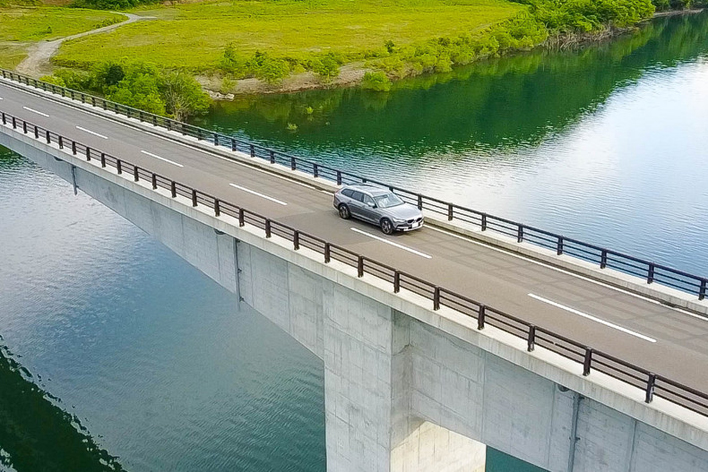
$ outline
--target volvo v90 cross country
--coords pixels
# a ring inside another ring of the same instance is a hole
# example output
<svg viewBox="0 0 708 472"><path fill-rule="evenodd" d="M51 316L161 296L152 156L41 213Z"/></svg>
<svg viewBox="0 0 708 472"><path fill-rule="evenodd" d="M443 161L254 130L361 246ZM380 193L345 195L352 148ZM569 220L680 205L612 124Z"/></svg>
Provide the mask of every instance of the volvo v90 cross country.
<svg viewBox="0 0 708 472"><path fill-rule="evenodd" d="M359 184L344 187L335 193L333 204L338 211L340 217L346 219L353 217L379 226L384 234L391 234L397 231L408 231L422 228L424 221L423 213L416 206L406 203L399 197L388 189L366 184Z"/></svg>

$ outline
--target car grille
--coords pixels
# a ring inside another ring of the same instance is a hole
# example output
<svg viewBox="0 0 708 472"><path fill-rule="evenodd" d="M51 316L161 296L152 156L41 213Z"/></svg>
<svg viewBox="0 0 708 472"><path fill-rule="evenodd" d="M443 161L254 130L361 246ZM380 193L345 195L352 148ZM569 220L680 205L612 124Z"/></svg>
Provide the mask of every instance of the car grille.
<svg viewBox="0 0 708 472"><path fill-rule="evenodd" d="M418 217L417 219L411 219L407 220L407 223L411 224L415 222L419 222L422 221L422 217Z"/></svg>

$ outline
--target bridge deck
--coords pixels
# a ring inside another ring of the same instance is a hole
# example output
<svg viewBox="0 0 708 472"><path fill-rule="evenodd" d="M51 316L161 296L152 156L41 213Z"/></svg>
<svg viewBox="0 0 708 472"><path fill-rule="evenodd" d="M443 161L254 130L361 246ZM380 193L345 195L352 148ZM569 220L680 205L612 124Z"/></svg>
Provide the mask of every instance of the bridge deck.
<svg viewBox="0 0 708 472"><path fill-rule="evenodd" d="M708 392L708 376L703 374L708 357L708 320L505 251L485 245L462 236L431 227L415 232L385 236L376 227L352 220L341 220L331 205L332 196L323 191L150 133L146 133L108 117L103 117L0 83L0 109L135 164L324 239L499 309L697 389Z"/></svg>

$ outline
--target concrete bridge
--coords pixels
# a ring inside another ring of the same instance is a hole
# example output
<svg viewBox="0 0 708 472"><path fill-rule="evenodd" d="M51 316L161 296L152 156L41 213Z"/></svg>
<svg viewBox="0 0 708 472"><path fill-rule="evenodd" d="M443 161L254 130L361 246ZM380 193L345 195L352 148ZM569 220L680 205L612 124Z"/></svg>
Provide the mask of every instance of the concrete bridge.
<svg viewBox="0 0 708 472"><path fill-rule="evenodd" d="M192 128L103 101L63 90L45 91L46 84L25 85L3 72L9 78L0 80L0 143L51 171L137 225L290 334L324 362L327 469L331 471L440 471L477 470L483 465L485 444L551 471L708 471L708 394L708 376L704 375L708 351L708 304L705 299L705 279L649 263L641 279L610 267L619 254L599 248L599 266L568 255L568 248L593 248L572 240L550 236L554 250L538 248L526 239L540 230L479 214L431 199L413 198L422 206L435 204L445 217L427 207L428 226L417 232L387 237L363 223L340 220L330 204L335 186L322 178L328 171L335 181L346 182L346 174L314 166L308 175L292 159L288 168L254 158L255 148L238 149L242 144L201 130L196 138L182 133ZM490 236L483 226L496 222L513 236ZM670 281L695 284L694 294ZM658 286L662 273L671 286Z"/></svg>

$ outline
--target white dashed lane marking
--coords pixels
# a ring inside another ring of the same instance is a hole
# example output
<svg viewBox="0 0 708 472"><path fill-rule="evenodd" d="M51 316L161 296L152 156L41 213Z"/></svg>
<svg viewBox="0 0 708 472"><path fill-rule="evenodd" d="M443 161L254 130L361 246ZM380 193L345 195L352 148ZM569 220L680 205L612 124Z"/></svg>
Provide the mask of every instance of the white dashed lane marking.
<svg viewBox="0 0 708 472"><path fill-rule="evenodd" d="M180 167L184 167L183 165L165 158L144 150L141 150L141 153L145 154L149 156L153 157L171 164Z"/></svg>
<svg viewBox="0 0 708 472"><path fill-rule="evenodd" d="M232 183L229 185L240 190L260 197L281 205L285 206L288 204L287 203L269 196L267 195L262 194L241 186Z"/></svg>
<svg viewBox="0 0 708 472"><path fill-rule="evenodd" d="M535 299L585 318L599 323L609 327L650 342L655 343L657 340L647 336L633 331L618 325L614 324L591 315L587 314L575 309L530 293L527 295Z"/></svg>
<svg viewBox="0 0 708 472"><path fill-rule="evenodd" d="M24 109L31 112L38 114L45 117L49 117L49 115L44 113L25 106L23 106Z"/></svg>
<svg viewBox="0 0 708 472"><path fill-rule="evenodd" d="M427 259L431 259L432 256L400 244L394 242L386 239L352 227L351 230L355 232L377 240L398 248L412 253L418 255Z"/></svg>
<svg viewBox="0 0 708 472"><path fill-rule="evenodd" d="M99 137L103 139L108 139L108 137L98 133L92 131L77 125L76 127L77 129L85 132L95 136Z"/></svg>

